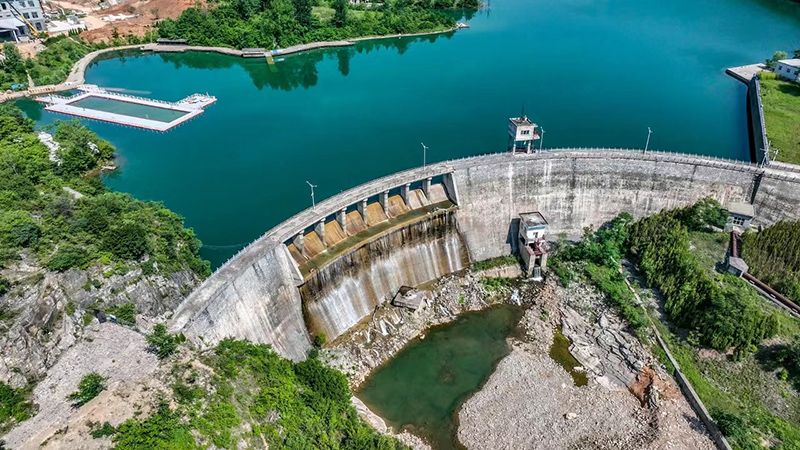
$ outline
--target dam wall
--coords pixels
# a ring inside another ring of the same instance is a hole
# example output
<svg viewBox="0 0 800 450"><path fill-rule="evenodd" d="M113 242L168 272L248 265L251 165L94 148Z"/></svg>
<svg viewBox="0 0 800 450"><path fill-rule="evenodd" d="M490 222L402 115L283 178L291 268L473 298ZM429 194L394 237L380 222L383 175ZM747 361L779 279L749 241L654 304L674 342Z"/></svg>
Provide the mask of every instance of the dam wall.
<svg viewBox="0 0 800 450"><path fill-rule="evenodd" d="M770 145L767 137L759 79L756 74L747 83L748 87L747 92L747 113L752 157L756 163L769 163L769 159Z"/></svg>
<svg viewBox="0 0 800 450"><path fill-rule="evenodd" d="M309 277L300 289L307 324L311 335L322 333L331 338L339 336L375 310L376 306L392 299L401 286L416 286L467 267L469 263L468 251L458 231L454 211L445 211L401 228L369 242L363 246L338 258Z"/></svg>
<svg viewBox="0 0 800 450"><path fill-rule="evenodd" d="M458 187L460 203L457 215L460 228L465 236L472 259L477 261L510 253L516 249L516 221L520 212L540 211L548 221L548 233L580 234L585 226L597 227L612 219L621 212L630 212L636 219L662 210L690 204L709 195L724 205L730 202L750 202L758 169L751 165L727 164L711 164L715 161L688 155L681 157L665 157L657 153L608 152L594 155L561 153L539 158L519 159L514 157L476 163L454 171L454 179ZM756 211L770 221L788 215L799 216L798 201L793 201L789 192L775 192L761 196L765 208L758 207Z"/></svg>
<svg viewBox="0 0 800 450"><path fill-rule="evenodd" d="M234 337L260 343L268 343L280 354L294 360L304 359L311 346L311 341L303 319L300 294L296 286L301 278L285 246L274 246L251 264L242 266L236 276L197 294L211 294L203 298L202 307L194 312L185 308L194 304L183 303L176 313L176 319L186 318L180 329L189 337L202 338L204 343L216 343L228 337Z"/></svg>
<svg viewBox="0 0 800 450"><path fill-rule="evenodd" d="M459 269L471 262L511 253L515 249L517 217L521 212L540 211L549 222L548 233L580 234L585 226L600 226L621 212L629 212L638 218L668 208L688 205L708 195L725 205L731 202L754 202L757 214L756 224L768 225L782 219L800 219L800 169L780 165L761 167L752 163L692 155L612 149L564 149L524 155L501 153L442 162L389 175L340 193L286 220L240 251L216 271L178 307L169 326L172 332L184 332L191 341L201 346L211 345L228 336L271 344L280 354L295 359L303 358L310 347L310 333L324 332L332 340L368 314L401 284L417 284ZM329 261L304 277L286 245L313 225L324 230L326 218L346 212L353 204L363 205L363 210L375 209L366 202L377 195L384 211L389 211L388 191L422 181L426 193L433 177L441 177L447 196L454 206L442 224L428 214L412 224L368 237L343 253L332 255Z"/></svg>

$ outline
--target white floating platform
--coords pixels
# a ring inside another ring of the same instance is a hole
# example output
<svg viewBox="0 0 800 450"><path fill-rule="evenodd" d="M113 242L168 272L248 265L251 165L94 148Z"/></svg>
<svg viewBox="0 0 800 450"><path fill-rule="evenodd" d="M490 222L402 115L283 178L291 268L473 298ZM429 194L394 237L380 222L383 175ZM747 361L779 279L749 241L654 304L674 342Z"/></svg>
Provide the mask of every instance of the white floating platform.
<svg viewBox="0 0 800 450"><path fill-rule="evenodd" d="M204 108L216 102L216 98L210 95L194 94L177 102L168 102L111 92L92 85L84 85L77 88L82 92L76 96L66 97L52 94L39 97L35 100L48 104L45 110L84 118L162 132L167 131L203 113ZM183 113L182 115L168 122L78 106L76 103L89 98L102 98L114 101L130 103L165 110Z"/></svg>

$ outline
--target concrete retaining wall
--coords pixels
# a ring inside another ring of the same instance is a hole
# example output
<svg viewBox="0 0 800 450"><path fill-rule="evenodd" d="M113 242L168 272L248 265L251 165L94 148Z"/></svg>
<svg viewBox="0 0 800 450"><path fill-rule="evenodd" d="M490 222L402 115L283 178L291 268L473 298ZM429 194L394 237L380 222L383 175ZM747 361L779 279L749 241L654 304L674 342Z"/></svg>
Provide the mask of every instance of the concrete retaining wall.
<svg viewBox="0 0 800 450"><path fill-rule="evenodd" d="M195 342L213 344L225 337L232 336L271 344L279 353L294 359L302 358L311 344L304 324L299 287L303 281L283 242L318 221L360 200L392 188L443 174L449 196L458 198L457 226L466 243L471 260L476 261L511 253L515 240L512 225L520 212L541 211L550 223L548 233L578 233L586 226L598 226L624 211L640 217L665 209L690 204L708 195L723 203L754 200L760 223L769 224L782 219L800 219L800 172L774 167L761 168L751 163L680 154L602 149L567 149L527 155L494 154L444 162L409 170L371 181L330 198L286 220L249 245L221 267L184 301L175 313L170 329L174 332L182 331Z"/></svg>
<svg viewBox="0 0 800 450"><path fill-rule="evenodd" d="M760 84L757 76L754 76L748 83L748 103L747 107L748 121L750 128L751 151L756 163L769 163L769 142L767 138L760 89Z"/></svg>

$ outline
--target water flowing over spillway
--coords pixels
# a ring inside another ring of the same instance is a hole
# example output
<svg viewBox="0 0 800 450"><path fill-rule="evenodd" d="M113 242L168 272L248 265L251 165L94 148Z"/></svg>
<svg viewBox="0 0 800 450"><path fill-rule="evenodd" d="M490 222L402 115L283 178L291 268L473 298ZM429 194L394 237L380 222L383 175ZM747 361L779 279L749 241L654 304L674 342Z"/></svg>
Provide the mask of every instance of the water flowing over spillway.
<svg viewBox="0 0 800 450"><path fill-rule="evenodd" d="M339 336L367 315L373 312L376 306L392 298L401 286L415 286L467 267L469 260L467 248L457 228L454 212L446 211L388 233L337 259L310 276L300 290L308 329L313 334L324 333L329 339Z"/></svg>

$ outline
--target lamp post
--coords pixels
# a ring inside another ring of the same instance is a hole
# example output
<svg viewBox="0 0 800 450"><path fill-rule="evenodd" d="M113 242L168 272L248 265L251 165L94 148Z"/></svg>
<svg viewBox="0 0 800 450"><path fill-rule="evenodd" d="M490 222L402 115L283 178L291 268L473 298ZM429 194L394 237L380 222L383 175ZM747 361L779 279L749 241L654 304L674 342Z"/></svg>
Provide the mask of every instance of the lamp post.
<svg viewBox="0 0 800 450"><path fill-rule="evenodd" d="M315 201L314 188L318 186L312 184L308 181L306 181L309 186L310 186L311 190L312 208L313 209L315 210Z"/></svg>
<svg viewBox="0 0 800 450"><path fill-rule="evenodd" d="M652 133L652 131L650 127L648 127L648 134L646 144L644 151L646 153L648 149L651 135Z"/></svg>
<svg viewBox="0 0 800 450"><path fill-rule="evenodd" d="M544 127L540 127L541 132L540 145L540 152L543 148L543 143L545 130L542 128Z"/></svg>
<svg viewBox="0 0 800 450"><path fill-rule="evenodd" d="M420 143L423 148L423 167L427 166L426 165L426 153L428 148L424 143Z"/></svg>

